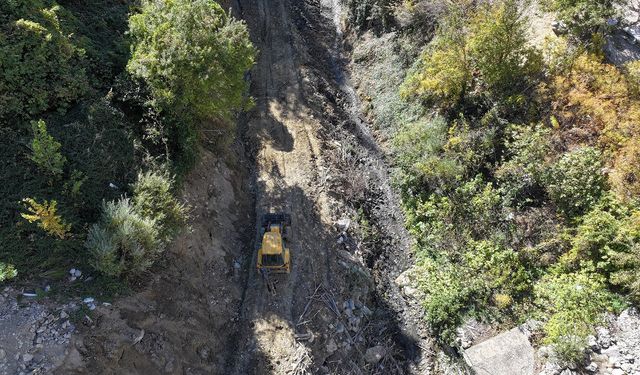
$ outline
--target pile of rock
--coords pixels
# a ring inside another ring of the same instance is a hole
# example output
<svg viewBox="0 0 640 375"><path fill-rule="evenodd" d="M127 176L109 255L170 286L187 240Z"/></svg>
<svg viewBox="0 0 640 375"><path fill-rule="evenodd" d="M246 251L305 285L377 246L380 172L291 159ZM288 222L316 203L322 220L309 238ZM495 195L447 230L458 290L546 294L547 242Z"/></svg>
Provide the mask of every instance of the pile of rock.
<svg viewBox="0 0 640 375"><path fill-rule="evenodd" d="M33 300L28 300L18 303L17 296L24 294L10 288L5 288L0 296L0 375L33 374L40 374L49 373L61 363L65 356L70 337L75 328L69 319L69 312L79 308L73 304L68 304L52 308L46 306Z"/></svg>

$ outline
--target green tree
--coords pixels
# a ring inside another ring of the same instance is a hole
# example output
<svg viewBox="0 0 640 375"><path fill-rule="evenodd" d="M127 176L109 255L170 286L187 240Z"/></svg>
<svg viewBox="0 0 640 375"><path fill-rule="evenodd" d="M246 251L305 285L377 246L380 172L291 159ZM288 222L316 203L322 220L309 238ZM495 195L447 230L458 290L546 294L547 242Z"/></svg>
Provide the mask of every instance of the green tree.
<svg viewBox="0 0 640 375"><path fill-rule="evenodd" d="M151 89L157 106L184 122L212 120L229 120L235 111L243 109L247 102L245 95L247 84L243 76L253 65L256 51L250 41L246 24L227 15L215 0L143 0L140 13L130 16L130 33L132 37L132 56L127 67L132 74L145 80Z"/></svg>
<svg viewBox="0 0 640 375"><path fill-rule="evenodd" d="M502 100L521 92L530 84L542 68L541 55L533 48L528 46L526 34L527 19L522 16L516 0L503 0L490 5L478 5L477 9L469 9L463 5L454 5L449 8L448 15L441 23L433 41L421 55L414 71L409 74L401 90L402 96L406 98L415 97L447 107L456 106L467 94L483 92L475 89L485 86L490 96ZM476 80L475 72L479 73Z"/></svg>
<svg viewBox="0 0 640 375"><path fill-rule="evenodd" d="M61 144L54 139L47 131L46 124L43 120L31 122L34 135L34 137L31 143L31 152L30 159L44 172L52 176L58 176L62 174L64 165L66 163L66 159L60 152Z"/></svg>
<svg viewBox="0 0 640 375"><path fill-rule="evenodd" d="M457 104L469 90L472 77L467 48L467 36L465 30L463 10L452 6L450 15L442 21L434 39L421 55L413 72L408 75L407 79L401 88L401 95L405 98L417 97L422 100L450 106Z"/></svg>
<svg viewBox="0 0 640 375"><path fill-rule="evenodd" d="M527 35L527 19L522 14L517 1L513 0L502 0L491 6L483 6L478 14L471 21L468 45L470 57L474 65L480 73L482 81L494 96L501 98L523 92L527 85L531 85L535 76L541 71L542 65L541 55L536 49L529 46Z"/></svg>
<svg viewBox="0 0 640 375"><path fill-rule="evenodd" d="M70 34L63 30L59 15L63 9L58 4L47 8L42 0L14 0L0 2L0 119L25 118L36 115L50 109L64 107L81 96L87 90L87 81L84 68L84 51L75 45Z"/></svg>

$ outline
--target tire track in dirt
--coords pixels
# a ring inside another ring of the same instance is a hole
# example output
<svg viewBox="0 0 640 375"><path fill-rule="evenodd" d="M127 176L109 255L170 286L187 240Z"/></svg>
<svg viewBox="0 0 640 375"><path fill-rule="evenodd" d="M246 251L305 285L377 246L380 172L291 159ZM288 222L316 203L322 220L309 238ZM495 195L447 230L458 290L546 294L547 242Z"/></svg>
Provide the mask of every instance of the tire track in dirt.
<svg viewBox="0 0 640 375"><path fill-rule="evenodd" d="M319 171L339 167L326 162L327 138L321 135L337 121L355 121L356 142L367 151L374 162L364 167L370 169L386 203L377 208L382 219L381 225L389 227L390 246L398 246L384 255L399 255L398 260L391 258L394 276L401 272L409 247L396 197L391 190L383 156L375 141L357 115L358 103L339 62L341 30L334 28L335 35L312 35L327 26L309 23L302 9L308 4L329 14L314 14L320 23L328 23L340 17L332 13L335 1L246 0L238 2L238 7L250 27L254 43L261 53L252 75L252 96L257 99L257 106L243 125L247 141L256 156L254 173L256 181L256 218L267 212L285 211L292 214L292 271L290 275L279 276L276 296L270 295L254 268L257 250L253 251L249 277L241 313L241 329L237 343L231 351L226 374L281 374L330 371L334 373L360 373L362 368L368 368L371 373L405 373L399 366L392 370L380 370L363 364L364 353L358 345L347 345L346 358L333 358L323 345L335 336L331 316L325 315L302 328L295 323L313 289L320 284L345 300L363 286L349 280L353 275L339 266L333 223L336 212L330 193L319 176ZM379 322L380 332L391 331L399 344L410 348L399 348L401 352L407 351L409 357L419 357L420 348L413 342L417 331L414 325L395 326L402 317L392 317L395 313L377 296L379 310L384 310ZM324 341L320 344L296 341L296 336L310 333ZM324 71L310 69L310 59L323 59ZM318 80L332 87L328 92L317 92ZM334 95L347 97L336 104ZM382 293L393 284L386 280ZM406 304L398 303L394 308L402 310ZM376 343L376 337L367 337L366 341ZM309 38L315 38L313 48L308 44ZM300 28L314 32L301 34Z"/></svg>
<svg viewBox="0 0 640 375"><path fill-rule="evenodd" d="M331 225L327 207L318 190L317 173L321 163L320 146L314 134L320 125L304 102L298 63L294 54L293 22L289 17L287 1L282 0L239 1L243 18L248 21L256 45L260 51L258 62L252 73L252 95L256 100L256 108L246 121L247 142L256 148L255 176L256 180L256 218L267 212L286 212L292 214L292 223L290 244L292 251L292 272L288 275L270 276L276 283L276 295L270 295L255 270L255 259L257 251L253 251L245 297L241 313L243 327L238 340L237 352L232 353L226 374L241 374L286 373L291 370L292 353L303 345L296 341L295 314L304 304L307 291L314 283L326 283L330 272L326 244L334 242L325 229Z"/></svg>

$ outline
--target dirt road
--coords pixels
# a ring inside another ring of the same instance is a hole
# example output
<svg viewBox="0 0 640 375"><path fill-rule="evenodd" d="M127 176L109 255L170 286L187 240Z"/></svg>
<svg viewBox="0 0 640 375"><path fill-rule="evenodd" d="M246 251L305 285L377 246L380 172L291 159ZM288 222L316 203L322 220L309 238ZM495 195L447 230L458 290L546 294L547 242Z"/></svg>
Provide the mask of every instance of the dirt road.
<svg viewBox="0 0 640 375"><path fill-rule="evenodd" d="M260 57L251 75L251 93L257 106L239 121L239 139L228 156L217 158L207 151L199 166L188 176L184 189L185 200L194 208L190 232L182 235L172 246L168 263L160 266L154 280L141 292L117 302L111 307L98 309L93 323L83 328L59 373L150 374L373 374L430 373L430 358L425 351L430 342L418 323L420 314L405 303L393 281L408 263L408 243L397 204L389 183L382 154L357 115L357 102L339 59L339 17L334 0L239 0L232 4L236 15L246 20ZM285 211L292 215L291 247L293 260L291 274L271 278L277 287L273 295L255 271L256 221L263 213ZM349 229L336 227L336 221L347 218L354 219ZM375 240L364 241L361 233L372 232Z"/></svg>

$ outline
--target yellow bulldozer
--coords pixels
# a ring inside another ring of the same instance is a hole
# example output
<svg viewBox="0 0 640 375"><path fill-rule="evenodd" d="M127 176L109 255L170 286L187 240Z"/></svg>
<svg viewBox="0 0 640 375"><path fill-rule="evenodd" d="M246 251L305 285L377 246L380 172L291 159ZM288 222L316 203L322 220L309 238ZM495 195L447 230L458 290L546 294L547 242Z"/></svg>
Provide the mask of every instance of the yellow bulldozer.
<svg viewBox="0 0 640 375"><path fill-rule="evenodd" d="M291 268L291 259L290 250L287 246L288 236L291 224L291 215L282 213L270 213L262 216L259 234L260 246L257 257L257 268L258 272L265 276L269 273L289 273Z"/></svg>

